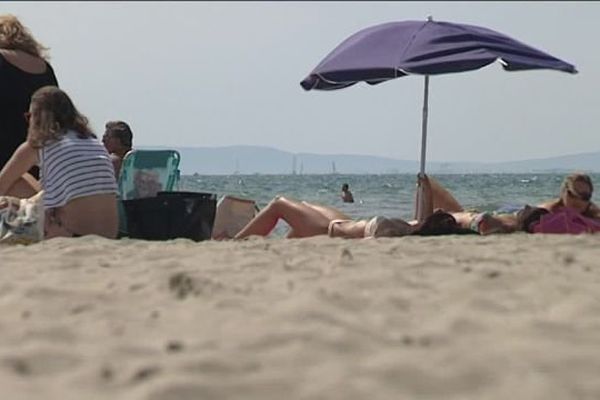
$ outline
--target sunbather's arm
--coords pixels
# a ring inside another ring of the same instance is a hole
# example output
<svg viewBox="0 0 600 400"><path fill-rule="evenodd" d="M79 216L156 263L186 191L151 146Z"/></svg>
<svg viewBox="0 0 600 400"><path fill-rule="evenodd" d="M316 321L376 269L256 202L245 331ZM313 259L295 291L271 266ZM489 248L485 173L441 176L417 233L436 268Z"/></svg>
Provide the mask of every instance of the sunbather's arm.
<svg viewBox="0 0 600 400"><path fill-rule="evenodd" d="M588 212L588 216L595 219L600 219L600 209L596 204L592 202L590 205Z"/></svg>

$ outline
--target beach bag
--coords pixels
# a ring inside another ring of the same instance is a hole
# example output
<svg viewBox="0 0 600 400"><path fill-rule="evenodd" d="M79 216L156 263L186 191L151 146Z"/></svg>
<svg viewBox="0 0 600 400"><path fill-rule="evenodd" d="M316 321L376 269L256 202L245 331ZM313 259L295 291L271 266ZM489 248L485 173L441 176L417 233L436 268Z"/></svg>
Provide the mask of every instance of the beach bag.
<svg viewBox="0 0 600 400"><path fill-rule="evenodd" d="M201 241L211 238L216 209L216 195L211 193L189 192L158 192L157 196L123 201L128 231L127 236L131 238L150 240L166 240L178 238L186 238L196 241Z"/></svg>
<svg viewBox="0 0 600 400"><path fill-rule="evenodd" d="M252 220L258 211L258 208L254 200L240 198L228 195L220 199L217 205L216 214L212 234L212 239L232 238L248 223Z"/></svg>
<svg viewBox="0 0 600 400"><path fill-rule="evenodd" d="M570 234L593 233L600 232L600 221L586 217L569 208L564 208L559 211L543 215L538 223L533 224L532 229L533 233L564 234Z"/></svg>
<svg viewBox="0 0 600 400"><path fill-rule="evenodd" d="M42 194L41 192L31 198L21 199L9 196L0 196L0 244L30 244L38 242L42 240L44 235L43 222Z"/></svg>

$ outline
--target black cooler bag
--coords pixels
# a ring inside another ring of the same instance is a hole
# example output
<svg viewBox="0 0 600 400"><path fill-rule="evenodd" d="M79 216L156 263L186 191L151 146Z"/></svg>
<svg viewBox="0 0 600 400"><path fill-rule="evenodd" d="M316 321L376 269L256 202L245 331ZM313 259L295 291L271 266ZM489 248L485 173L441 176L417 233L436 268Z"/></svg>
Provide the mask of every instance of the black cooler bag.
<svg viewBox="0 0 600 400"><path fill-rule="evenodd" d="M127 223L127 235L131 238L151 240L165 240L177 238L187 238L196 241L200 241L211 238L216 210L216 195L209 193L185 192L158 192L156 197L127 200L123 200Z"/></svg>

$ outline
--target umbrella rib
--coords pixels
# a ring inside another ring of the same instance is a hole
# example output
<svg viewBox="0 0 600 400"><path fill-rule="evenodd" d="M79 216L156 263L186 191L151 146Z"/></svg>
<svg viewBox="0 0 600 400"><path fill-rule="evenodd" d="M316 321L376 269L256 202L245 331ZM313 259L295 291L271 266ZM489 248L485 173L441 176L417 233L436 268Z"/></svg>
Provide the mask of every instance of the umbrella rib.
<svg viewBox="0 0 600 400"><path fill-rule="evenodd" d="M403 52L399 56L397 60L396 65L400 65L400 60L402 60L410 47L411 47L414 42L416 38L416 37L421 30L423 30L427 23L434 22L432 21L427 20L414 32L409 42L404 48ZM398 69L400 68L395 68Z"/></svg>

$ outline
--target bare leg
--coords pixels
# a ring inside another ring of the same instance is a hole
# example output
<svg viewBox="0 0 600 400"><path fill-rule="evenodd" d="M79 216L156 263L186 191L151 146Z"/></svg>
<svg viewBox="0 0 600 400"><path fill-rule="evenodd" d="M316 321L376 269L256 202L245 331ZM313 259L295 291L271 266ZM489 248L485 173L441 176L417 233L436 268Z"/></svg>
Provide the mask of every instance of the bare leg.
<svg viewBox="0 0 600 400"><path fill-rule="evenodd" d="M281 197L276 197L251 220L234 238L239 239L254 235L266 236L273 230L279 219L282 219L290 226L291 230L287 237L309 237L323 234L327 234L327 229L331 219L327 217L308 205Z"/></svg>
<svg viewBox="0 0 600 400"><path fill-rule="evenodd" d="M442 186L435 178L429 177L431 188L432 194L433 208L435 209L440 208L448 212L453 212L464 211L463 207L460 204L452 195L449 191Z"/></svg>
<svg viewBox="0 0 600 400"><path fill-rule="evenodd" d="M338 210L332 207L310 203L305 201L300 202L305 206L309 207L323 215L329 221L336 219L346 219L350 220L352 218ZM286 238L297 238L302 237L292 228L287 232Z"/></svg>
<svg viewBox="0 0 600 400"><path fill-rule="evenodd" d="M8 190L7 195L20 198L28 198L34 195L40 191L41 187L38 182L33 176L28 173L26 173L16 181Z"/></svg>

